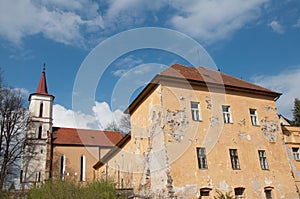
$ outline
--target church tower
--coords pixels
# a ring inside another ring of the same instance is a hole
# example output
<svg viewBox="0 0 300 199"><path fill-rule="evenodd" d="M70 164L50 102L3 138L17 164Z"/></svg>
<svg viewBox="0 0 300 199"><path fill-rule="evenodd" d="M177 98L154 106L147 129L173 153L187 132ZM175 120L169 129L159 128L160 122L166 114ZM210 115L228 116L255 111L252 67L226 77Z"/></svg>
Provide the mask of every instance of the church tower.
<svg viewBox="0 0 300 199"><path fill-rule="evenodd" d="M39 84L36 92L29 95L29 103L30 124L27 130L26 135L28 139L28 144L24 149L22 166L21 175L21 179L22 187L26 189L31 188L33 184L39 184L45 180L49 179L50 175L51 165L51 145L52 123L53 118L52 117L53 104L54 96L49 94L47 88L46 78L45 71L45 67L44 67L41 75Z"/></svg>

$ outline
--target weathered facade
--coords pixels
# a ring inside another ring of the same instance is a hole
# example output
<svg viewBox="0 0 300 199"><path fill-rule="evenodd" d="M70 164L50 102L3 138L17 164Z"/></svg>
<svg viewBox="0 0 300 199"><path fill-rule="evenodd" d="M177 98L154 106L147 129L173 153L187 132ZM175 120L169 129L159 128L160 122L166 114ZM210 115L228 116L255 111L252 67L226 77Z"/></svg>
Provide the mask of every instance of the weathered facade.
<svg viewBox="0 0 300 199"><path fill-rule="evenodd" d="M285 145L286 143L286 148L292 170L292 174L295 180L298 192L299 192L300 188L300 127L293 126L287 125L282 126L282 128L284 137Z"/></svg>
<svg viewBox="0 0 300 199"><path fill-rule="evenodd" d="M104 156L94 167L99 177L108 176L117 182L118 188L133 188L135 193L156 198L213 198L217 190L224 192L230 192L238 198L256 199L261 198L283 198L294 199L299 198L291 171L281 131L275 101L281 94L224 74L216 71L201 67L187 67L175 64L156 76L133 102L127 110L131 116L131 135L124 138L120 146L122 150L115 149Z"/></svg>

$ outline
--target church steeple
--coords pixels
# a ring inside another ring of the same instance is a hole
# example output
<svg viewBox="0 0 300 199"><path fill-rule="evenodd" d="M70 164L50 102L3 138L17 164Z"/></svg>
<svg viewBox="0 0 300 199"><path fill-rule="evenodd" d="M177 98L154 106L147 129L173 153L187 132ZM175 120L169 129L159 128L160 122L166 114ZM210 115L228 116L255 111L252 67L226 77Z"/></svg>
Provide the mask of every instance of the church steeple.
<svg viewBox="0 0 300 199"><path fill-rule="evenodd" d="M41 94L48 95L47 85L46 81L45 68L45 63L44 65L41 77L40 76L40 81L36 92L37 94Z"/></svg>

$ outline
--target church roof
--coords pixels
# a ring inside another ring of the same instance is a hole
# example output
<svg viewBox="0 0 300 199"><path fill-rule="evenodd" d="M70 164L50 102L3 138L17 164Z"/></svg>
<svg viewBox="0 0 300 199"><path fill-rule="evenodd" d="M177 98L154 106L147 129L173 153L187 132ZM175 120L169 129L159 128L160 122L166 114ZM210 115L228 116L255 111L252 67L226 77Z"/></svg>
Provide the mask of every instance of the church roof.
<svg viewBox="0 0 300 199"><path fill-rule="evenodd" d="M122 138L123 137L121 133L119 132L105 131L99 130L95 130L81 129L71 128L53 127L53 144L56 145L67 145L88 146L107 146L111 147L116 145Z"/></svg>
<svg viewBox="0 0 300 199"><path fill-rule="evenodd" d="M36 92L38 94L48 95L47 85L46 80L45 72L45 68L43 68L42 74L40 78L39 84Z"/></svg>

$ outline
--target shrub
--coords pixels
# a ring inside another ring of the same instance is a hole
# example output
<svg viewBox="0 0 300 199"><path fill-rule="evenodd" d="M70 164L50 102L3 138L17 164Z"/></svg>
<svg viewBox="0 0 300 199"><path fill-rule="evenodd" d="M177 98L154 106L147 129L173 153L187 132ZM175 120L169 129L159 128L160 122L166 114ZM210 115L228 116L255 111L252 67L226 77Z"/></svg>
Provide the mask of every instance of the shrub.
<svg viewBox="0 0 300 199"><path fill-rule="evenodd" d="M73 181L65 180L66 181L58 180L54 180L52 181L48 181L44 183L39 187L32 188L28 194L28 199L42 199L46 198L51 199L83 199L87 198L108 199L116 199L117 197L116 191L113 184L104 180L96 181L92 183L89 183L83 186Z"/></svg>

